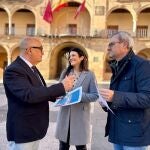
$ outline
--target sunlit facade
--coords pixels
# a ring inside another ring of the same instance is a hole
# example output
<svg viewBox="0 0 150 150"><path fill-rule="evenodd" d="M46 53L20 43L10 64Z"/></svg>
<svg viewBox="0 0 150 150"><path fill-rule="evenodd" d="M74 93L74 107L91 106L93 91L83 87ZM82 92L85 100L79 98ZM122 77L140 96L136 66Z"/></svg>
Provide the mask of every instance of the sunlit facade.
<svg viewBox="0 0 150 150"><path fill-rule="evenodd" d="M73 46L78 47L84 50L87 54L89 58L89 68L94 72L96 76L98 81L102 81L109 80L111 74L109 67L107 63L108 60L106 52L107 50L108 38L114 33L118 31L127 31L133 36L135 41L135 45L134 49L135 53L147 59L150 59L150 0L86 0L85 5L86 9L80 13L78 17L74 19L75 12L83 0L68 0L68 6L54 12L53 16L53 20L51 24L49 24L43 20L43 13L47 3L47 0L1 0L0 3L0 79L4 78L3 77L3 72L7 65L8 65L17 57L19 53L19 49L18 47L20 39L25 36L34 36L38 37L42 40L44 49L44 53L43 60L38 66L45 79L57 79L62 71L67 65L67 53L69 49ZM59 0L53 0L51 3L53 8L58 4Z"/></svg>

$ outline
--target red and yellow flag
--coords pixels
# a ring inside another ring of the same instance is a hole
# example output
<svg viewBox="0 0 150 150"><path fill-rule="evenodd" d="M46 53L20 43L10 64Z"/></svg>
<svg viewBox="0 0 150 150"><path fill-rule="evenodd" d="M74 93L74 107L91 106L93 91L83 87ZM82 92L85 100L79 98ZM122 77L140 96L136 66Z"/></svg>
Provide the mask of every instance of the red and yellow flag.
<svg viewBox="0 0 150 150"><path fill-rule="evenodd" d="M56 6L53 11L59 11L61 8L69 6L68 5L68 0L59 0L58 4Z"/></svg>

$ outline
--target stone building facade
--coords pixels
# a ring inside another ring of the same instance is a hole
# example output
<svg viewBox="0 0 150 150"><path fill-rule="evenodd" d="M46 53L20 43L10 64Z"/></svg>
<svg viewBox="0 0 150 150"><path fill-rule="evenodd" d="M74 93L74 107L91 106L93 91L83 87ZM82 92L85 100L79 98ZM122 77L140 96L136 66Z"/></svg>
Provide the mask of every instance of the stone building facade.
<svg viewBox="0 0 150 150"><path fill-rule="evenodd" d="M25 36L34 36L38 37L42 40L44 51L43 61L38 66L45 79L57 79L62 71L67 65L67 51L73 46L83 49L87 54L89 58L89 67L95 74L98 81L102 81L109 80L111 73L108 65L107 51L108 38L114 33L118 31L127 31L134 37L135 43L134 49L135 53L147 59L150 59L150 0L86 0L85 6L85 10L80 13L78 17L74 19L75 12L83 0L66 0L69 5L53 13L53 20L51 24L49 24L43 20L43 13L48 0L0 0L0 79L3 79L3 72L7 65L8 65L19 55L19 49L18 47L20 39ZM53 9L57 6L60 0L51 0L51 4Z"/></svg>

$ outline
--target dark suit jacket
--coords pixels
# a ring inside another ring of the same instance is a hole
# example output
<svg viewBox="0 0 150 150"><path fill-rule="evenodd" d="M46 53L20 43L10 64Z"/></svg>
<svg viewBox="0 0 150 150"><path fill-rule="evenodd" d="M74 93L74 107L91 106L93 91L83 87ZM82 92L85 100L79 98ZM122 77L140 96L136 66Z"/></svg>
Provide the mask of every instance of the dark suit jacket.
<svg viewBox="0 0 150 150"><path fill-rule="evenodd" d="M8 66L4 74L4 79L3 81L6 94L8 101L8 102L7 125L6 123L7 131L7 135L8 141L14 141L17 143L24 143L33 141L38 140L44 137L47 131L49 120L49 108L48 101L55 101L55 97L61 96L65 94L64 85L63 87L62 83L56 84L49 87L46 87L45 81L44 80L42 76L40 75L42 77L43 85L27 64L19 57L9 66Z"/></svg>

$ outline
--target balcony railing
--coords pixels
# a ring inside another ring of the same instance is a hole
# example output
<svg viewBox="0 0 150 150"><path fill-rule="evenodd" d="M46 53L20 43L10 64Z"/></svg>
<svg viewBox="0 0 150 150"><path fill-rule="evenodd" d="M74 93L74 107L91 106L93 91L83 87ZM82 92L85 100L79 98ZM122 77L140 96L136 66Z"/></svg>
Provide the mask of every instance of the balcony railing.
<svg viewBox="0 0 150 150"><path fill-rule="evenodd" d="M26 29L22 28L18 28L13 30L12 29L11 35L14 36L19 35L23 35L34 36L35 34L35 29ZM9 35L8 29L6 33L6 29L5 32L1 27L0 31L0 35Z"/></svg>
<svg viewBox="0 0 150 150"><path fill-rule="evenodd" d="M90 32L89 34L90 30L91 29L78 28L75 30L71 30L67 27L59 27L61 28L56 28L54 31L52 28L51 33L51 34L61 36L90 36Z"/></svg>
<svg viewBox="0 0 150 150"><path fill-rule="evenodd" d="M149 39L150 37L150 30L147 28L142 28L144 27L140 28L137 28L137 30L135 34L132 30L128 29L120 30L122 29L117 30L111 29L113 30L109 29L105 30L101 30L94 32L97 33L92 36L96 37L105 38L109 38L116 33L120 31L124 31L130 33L132 37L139 38L143 39L141 38L147 39L145 38Z"/></svg>
<svg viewBox="0 0 150 150"><path fill-rule="evenodd" d="M143 28L138 28L136 33L136 37L141 38L147 38L148 36L148 28L146 27L141 27Z"/></svg>
<svg viewBox="0 0 150 150"><path fill-rule="evenodd" d="M134 35L134 34L132 30L130 29L105 29L107 30L103 30L99 31L99 36L103 38L110 38L111 37L116 33L120 31L124 31L130 33L133 37Z"/></svg>
<svg viewBox="0 0 150 150"><path fill-rule="evenodd" d="M137 29L136 33L132 33L134 32L130 29L120 29L116 30L114 29L98 30L93 31L90 35L89 31L90 33L90 29L85 29L77 28L77 32L71 32L66 28L61 28L59 31L58 29L54 31L52 29L50 33L46 33L46 32L41 30L40 32L38 29L36 36L34 32L30 32L30 30L29 29L27 33L25 29L16 29L14 33L10 35L6 34L4 34L4 31L0 30L0 38L7 37L20 37L28 35L29 36L35 36L52 37L52 38L59 37L63 37L68 36L75 37L80 36L85 38L88 37L105 38L109 38L113 35L119 31L125 31L129 33L134 37L139 38L150 38L150 29L142 27L143 28L137 28Z"/></svg>

